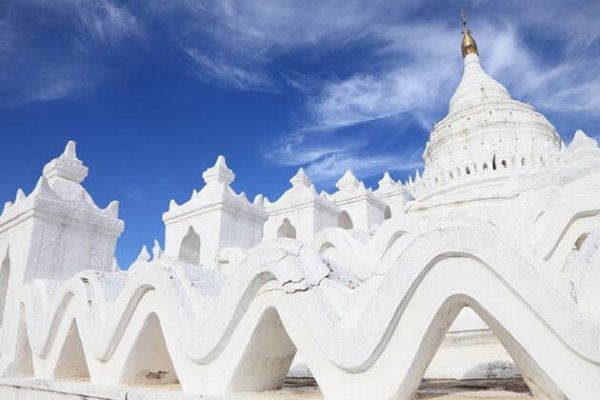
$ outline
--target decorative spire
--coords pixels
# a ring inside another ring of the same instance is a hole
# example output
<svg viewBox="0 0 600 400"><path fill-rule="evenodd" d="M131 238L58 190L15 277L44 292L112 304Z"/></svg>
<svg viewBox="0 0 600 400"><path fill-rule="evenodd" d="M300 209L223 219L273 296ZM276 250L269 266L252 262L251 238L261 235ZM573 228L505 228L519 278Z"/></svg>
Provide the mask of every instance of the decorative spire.
<svg viewBox="0 0 600 400"><path fill-rule="evenodd" d="M43 174L50 183L59 178L65 179L79 184L84 180L88 173L88 169L76 155L76 143L71 140L67 144L63 153L58 157L49 162L43 169Z"/></svg>
<svg viewBox="0 0 600 400"><path fill-rule="evenodd" d="M303 168L299 168L299 169L295 175L290 179L290 183L292 183L293 187L309 187L312 185L312 181L310 179L305 173L304 169Z"/></svg>
<svg viewBox="0 0 600 400"><path fill-rule="evenodd" d="M379 189L380 189L393 186L396 182L392 179L388 171L385 171L385 172L381 180L378 181Z"/></svg>
<svg viewBox="0 0 600 400"><path fill-rule="evenodd" d="M16 193L15 200L14 204L16 204L20 202L26 198L24 191L20 188L19 187Z"/></svg>
<svg viewBox="0 0 600 400"><path fill-rule="evenodd" d="M461 48L463 56L464 58L469 54L475 54L479 55L477 43L471 34L471 31L468 29L464 9L461 9L461 17L463 28L463 38Z"/></svg>
<svg viewBox="0 0 600 400"><path fill-rule="evenodd" d="M346 190L355 188L360 186L360 182L355 176L349 168L341 178L340 178L336 184L336 187L340 190Z"/></svg>
<svg viewBox="0 0 600 400"><path fill-rule="evenodd" d="M235 177L235 176L232 170L228 168L225 157L223 155L219 155L214 166L204 171L203 178L206 184L213 182L223 182L228 185L232 183Z"/></svg>
<svg viewBox="0 0 600 400"><path fill-rule="evenodd" d="M152 250L153 258L153 260L155 260L159 259L162 255L162 249L161 249L159 241L156 239L155 238Z"/></svg>
<svg viewBox="0 0 600 400"><path fill-rule="evenodd" d="M137 257L136 262L148 262L150 259L150 255L146 246L147 245L144 245L141 250L138 256Z"/></svg>
<svg viewBox="0 0 600 400"><path fill-rule="evenodd" d="M263 207L265 203L265 199L267 199L261 194L257 194L254 199L253 204L259 206L259 207Z"/></svg>

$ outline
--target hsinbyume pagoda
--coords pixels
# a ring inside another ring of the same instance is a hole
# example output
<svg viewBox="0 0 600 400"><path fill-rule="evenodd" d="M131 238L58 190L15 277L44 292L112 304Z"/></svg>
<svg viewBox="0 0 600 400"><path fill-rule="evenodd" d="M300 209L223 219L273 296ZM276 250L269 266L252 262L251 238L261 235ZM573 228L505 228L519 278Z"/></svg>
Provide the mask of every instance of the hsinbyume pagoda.
<svg viewBox="0 0 600 400"><path fill-rule="evenodd" d="M244 392L260 392L259 398L270 399L288 376L313 375L325 400L414 400L422 377L455 379L522 377L536 399L591 400L600 398L600 156L597 142L579 130L566 146L552 124L532 106L513 99L505 87L487 74L480 62L477 45L465 23L462 44L464 76L450 102L448 115L434 126L423 155L424 170L403 184L384 174L376 190L367 187L349 171L338 180L336 193L319 192L301 168L291 180L291 187L274 202L259 195L252 201L230 188L235 176L222 156L203 173L204 185L182 205L172 201L164 215L165 249L156 241L151 253L145 248L125 272L114 261L115 244L125 225L118 217L118 202L99 208L82 185L89 170L77 156L74 142L69 142L63 154L47 163L33 191L27 195L19 189L13 202L7 202L0 216L0 398L103 399L229 399L246 398Z"/></svg>

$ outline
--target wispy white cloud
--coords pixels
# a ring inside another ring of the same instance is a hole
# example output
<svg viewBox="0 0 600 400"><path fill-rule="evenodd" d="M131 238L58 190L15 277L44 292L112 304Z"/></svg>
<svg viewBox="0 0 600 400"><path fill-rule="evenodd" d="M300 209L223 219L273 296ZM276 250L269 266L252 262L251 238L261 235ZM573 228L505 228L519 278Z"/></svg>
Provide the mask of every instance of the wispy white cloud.
<svg viewBox="0 0 600 400"><path fill-rule="evenodd" d="M382 47L377 51L386 58L383 66L367 73L359 72L344 79L334 79L319 82L320 86L307 97L306 106L308 117L300 130L279 141L285 143L285 164L307 165L307 170L316 175L316 179L324 181L335 179L351 166L359 176L367 177L385 170L404 171L415 168L420 162L420 148L410 148L410 153L391 155L384 149L373 152L372 142L385 140L366 129L362 139L351 139L345 131L357 125L388 119L395 121L396 129L401 130L403 124L397 120L416 121L424 131L429 129L437 112L444 108L452 89L458 83L461 68L460 59L453 63L431 61L438 54L440 60L451 58L448 53L456 53L456 36L444 25L427 24L415 25L407 23L403 26L389 27L378 32ZM282 147L267 147L263 154L269 159L281 160ZM350 143L353 147L349 149L339 143ZM449 42L454 37L454 42L445 46L440 42ZM318 151L314 150L315 142L319 144Z"/></svg>
<svg viewBox="0 0 600 400"><path fill-rule="evenodd" d="M416 26L409 22L381 29L376 35L382 43L378 51L386 60L384 67L367 73L359 72L345 79L333 79L322 84L319 91L307 99L308 120L304 124L302 132L322 131L331 132L367 122L398 116L411 117L418 120L424 130L428 130L435 119L441 119L450 96L456 85L462 70L460 62L447 62L457 58L459 40L458 29L449 28L442 24L423 24ZM600 81L593 66L600 63L598 56L588 56L584 51L576 57L566 50L570 57L560 58L551 63L528 45L520 17L506 20L482 21L477 25L476 36L482 50L482 59L488 72L508 86L516 98L559 113L578 113L589 116L600 109ZM313 159L308 165L308 170L322 171L321 176L335 175L346 167L334 168L335 163L343 164L344 156L333 146L330 152L322 152L321 158ZM560 38L568 43L577 42L574 46L589 46L594 40L583 40L579 30ZM389 157L374 155L377 166L386 167L393 162ZM359 157L347 158L367 171L366 162ZM295 139L296 153L300 154L307 141ZM305 157L297 157L298 165L305 162Z"/></svg>
<svg viewBox="0 0 600 400"><path fill-rule="evenodd" d="M409 3L399 3L388 0L377 0L369 2L362 0L308 0L300 2L292 0L173 0L150 6L151 13L159 17L180 18L181 23L170 24L167 28L183 49L195 49L203 58L199 65L206 68L206 76L216 81L221 80L228 84L235 80L240 69L249 74L251 65L262 75L262 70L279 57L292 54L311 53L315 56L364 40L377 31L387 17L387 9L393 4L394 12L399 13L414 6ZM286 81L294 74L271 70L272 77ZM221 74L210 73L215 64L228 66ZM293 79L292 84L299 82Z"/></svg>
<svg viewBox="0 0 600 400"><path fill-rule="evenodd" d="M144 203L147 202L147 196L139 187L129 186L128 187L122 190L122 193L128 198L135 201Z"/></svg>
<svg viewBox="0 0 600 400"><path fill-rule="evenodd" d="M196 74L202 81L214 81L239 90L250 90L266 92L272 92L277 90L277 86L274 80L265 72L260 67L253 65L245 66L230 63L226 58L221 58L209 57L196 49L188 48L184 50L189 57L194 61L198 69Z"/></svg>
<svg viewBox="0 0 600 400"><path fill-rule="evenodd" d="M365 141L359 141L350 139L339 141L320 140L320 138L300 132L295 135L291 135L285 136L269 144L263 151L263 155L271 161L279 165L302 165L314 162L325 157L336 154L347 154L356 151L365 145Z"/></svg>
<svg viewBox="0 0 600 400"><path fill-rule="evenodd" d="M303 165L323 178L343 171L348 162L355 162L366 175L378 168L391 169L417 162L418 156L406 161L390 154L386 147L373 148L373 136L383 143L385 139L366 128L384 123L397 123L395 131L402 132L407 121L417 122L419 133L427 132L434 120L443 118L450 97L460 78L462 67L459 52L460 30L457 20L447 20L449 15L456 15L455 6L426 0L399 2L391 0L174 0L166 2L137 2L128 7L114 0L27 0L27 7L37 8L42 26L52 16L69 28L62 58L52 58L50 50L40 50L27 28L0 17L0 53L4 62L0 59L0 79L6 88L17 87L27 99L44 100L65 97L88 89L105 78L95 62L99 49L116 47L129 38L144 35L146 18L161 28L167 42L182 51L198 79L233 89L266 92L279 92L291 87L295 89L304 106L295 112L296 126L264 146L263 156L278 165ZM597 74L600 8L592 1L572 1L548 0L543 7L524 7L521 0L507 0L502 2L482 1L472 5L479 12L473 20L472 28L481 48L483 64L490 74L506 85L515 97L557 114L577 114L584 118L600 119L600 79ZM411 154L421 143L414 139L408 146ZM537 50L550 42L553 49ZM311 66L305 69L296 68L297 63ZM339 58L329 65L327 58Z"/></svg>
<svg viewBox="0 0 600 400"><path fill-rule="evenodd" d="M38 12L49 13L65 18L78 33L80 39L83 38L104 43L113 44L125 38L142 33L142 28L137 18L124 5L118 5L110 0L30 0L30 4L37 8Z"/></svg>
<svg viewBox="0 0 600 400"><path fill-rule="evenodd" d="M514 95L538 106L558 112L572 112L587 113L600 109L600 79L591 66L600 63L600 57L593 55L581 54L575 58L567 58L559 63L549 64L531 48L525 45L515 28L511 26L503 31L494 31L490 26L484 33L494 38L487 49L488 55L485 59L488 72L511 88Z"/></svg>
<svg viewBox="0 0 600 400"><path fill-rule="evenodd" d="M182 12L190 16L186 24L175 27L181 34L182 39L190 33L206 33L219 41L221 47L240 54L246 53L262 56L283 52L307 46L334 44L338 46L343 42L354 41L362 37L357 31L369 32L374 28L368 28L377 17L385 13L385 6L391 4L388 0L384 1L378 0L367 3L361 0L308 0L301 2L289 0L174 0L151 7L153 12L160 15ZM410 5L400 4L394 7L398 13Z"/></svg>
<svg viewBox="0 0 600 400"><path fill-rule="evenodd" d="M462 67L457 56L457 44L459 36L446 29L428 26L426 32L406 27L400 29L403 43L391 43L385 48L400 51L401 60L384 71L368 75L358 74L341 81L331 81L324 84L319 94L306 103L313 121L309 128L330 130L406 113L418 119L424 129L429 129L434 119L443 117L441 110L447 103L462 72ZM507 85L516 96L544 107L562 112L598 110L600 95L599 85L600 79L590 66L600 62L600 58L569 60L563 63L549 65L524 44L516 29L509 25L494 26L487 24L481 26L476 36L482 47L482 57L484 66L489 73ZM420 43L413 48L406 47L407 43ZM433 39L418 41L423 35ZM451 54L447 54L448 50L440 52L440 48L450 49ZM444 43L448 38L452 38L452 43ZM407 58L405 52L414 52ZM431 54L438 54L435 59ZM450 63L446 60L457 60Z"/></svg>
<svg viewBox="0 0 600 400"><path fill-rule="evenodd" d="M433 119L433 113L439 106L439 100L441 93L448 93L449 85L457 80L459 73L458 64L452 64L440 69L433 65L422 64L420 68L410 62L379 74L369 75L357 74L345 80L329 82L323 86L320 93L309 101L307 105L312 117L312 129L324 130L340 128L389 117L405 113L410 114L418 120L425 129L429 128Z"/></svg>
<svg viewBox="0 0 600 400"><path fill-rule="evenodd" d="M28 100L45 101L54 100L66 97L76 92L81 92L84 88L89 87L87 83L91 83L91 81L87 81L71 76L65 76L62 71L58 72L48 71L43 78L39 80L34 84L23 90L24 94L26 94Z"/></svg>
<svg viewBox="0 0 600 400"><path fill-rule="evenodd" d="M346 170L351 169L354 173L360 177L369 177L375 175L380 174L384 171L395 172L404 172L413 171L420 165L420 161L416 153L403 154L397 155L384 155L380 154L370 155L366 154L362 155L343 152L329 155L309 164L306 170L307 174L316 182L325 182L329 183L338 179L344 174Z"/></svg>
<svg viewBox="0 0 600 400"><path fill-rule="evenodd" d="M127 38L139 37L142 33L141 23L128 9L109 0L29 0L7 4L0 19L0 91L3 105L53 100L82 93L104 81L111 71L103 60L104 55L110 53ZM30 14L35 14L38 18L31 19Z"/></svg>

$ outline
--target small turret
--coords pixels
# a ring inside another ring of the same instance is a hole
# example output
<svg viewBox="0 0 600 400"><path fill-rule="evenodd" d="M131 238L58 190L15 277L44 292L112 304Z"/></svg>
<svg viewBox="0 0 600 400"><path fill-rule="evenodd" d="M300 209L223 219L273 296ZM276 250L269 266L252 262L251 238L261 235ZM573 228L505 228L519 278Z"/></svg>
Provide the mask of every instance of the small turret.
<svg viewBox="0 0 600 400"><path fill-rule="evenodd" d="M75 141L69 141L60 155L47 163L32 192L28 196L20 188L17 192L15 202L10 206L6 206L0 218L0 229L14 229L23 233L19 240L24 244L16 248L13 256L15 273L26 282L36 278L55 279L63 279L85 269L104 271L112 271L112 262L117 238L123 230L124 222L118 219L118 202L112 202L104 209L100 210L82 184L89 170L77 156Z"/></svg>
<svg viewBox="0 0 600 400"><path fill-rule="evenodd" d="M219 155L214 165L204 171L202 175L205 185L200 191L193 189L190 199L179 206L174 200L170 201L169 210L163 214L166 232L164 255L172 259L177 259L194 265L215 266L216 255L220 249L228 247L239 247L243 249L249 248L259 243L262 235L263 224L267 217L267 213L263 210L262 197L258 197L255 203L250 203L244 191L238 194L230 187L235 178L234 172L228 167L224 155ZM237 232L233 236L230 232Z"/></svg>

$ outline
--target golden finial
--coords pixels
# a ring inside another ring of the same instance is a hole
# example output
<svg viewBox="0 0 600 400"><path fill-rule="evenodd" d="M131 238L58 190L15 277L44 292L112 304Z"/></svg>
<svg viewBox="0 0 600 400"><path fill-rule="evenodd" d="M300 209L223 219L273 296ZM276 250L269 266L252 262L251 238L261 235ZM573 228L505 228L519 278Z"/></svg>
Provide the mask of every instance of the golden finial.
<svg viewBox="0 0 600 400"><path fill-rule="evenodd" d="M461 17L463 28L463 38L461 48L463 56L464 58L469 54L475 54L479 55L477 44L471 34L471 31L468 29L464 9L461 9Z"/></svg>

